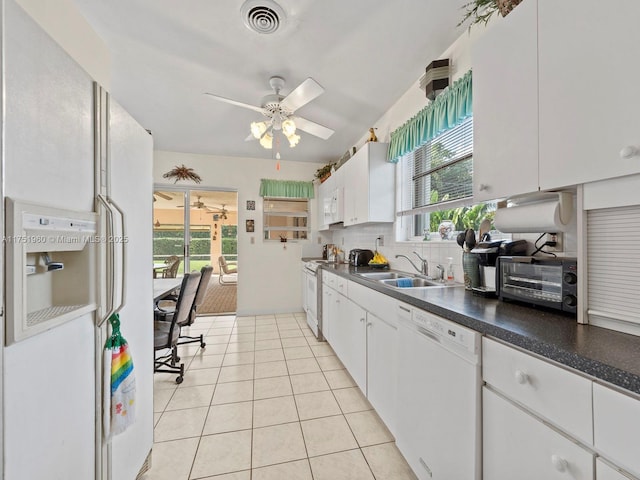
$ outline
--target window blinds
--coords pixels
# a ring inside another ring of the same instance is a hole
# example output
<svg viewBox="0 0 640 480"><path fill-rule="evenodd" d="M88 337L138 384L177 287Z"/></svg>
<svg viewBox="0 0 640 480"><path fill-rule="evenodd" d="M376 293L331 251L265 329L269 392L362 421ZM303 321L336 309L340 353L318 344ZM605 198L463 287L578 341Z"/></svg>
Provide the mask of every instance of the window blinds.
<svg viewBox="0 0 640 480"><path fill-rule="evenodd" d="M410 175L411 193L410 198L405 195L402 209L397 215L412 215L423 212L469 204L473 193L472 189L473 171L473 118L469 117L461 123L436 137L403 158L403 162L408 162L406 173Z"/></svg>

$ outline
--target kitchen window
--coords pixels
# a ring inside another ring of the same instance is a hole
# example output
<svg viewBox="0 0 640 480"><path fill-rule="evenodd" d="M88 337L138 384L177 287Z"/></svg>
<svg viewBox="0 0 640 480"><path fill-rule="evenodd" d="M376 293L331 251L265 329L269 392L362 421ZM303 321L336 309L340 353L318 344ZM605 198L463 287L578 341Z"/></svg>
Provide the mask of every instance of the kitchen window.
<svg viewBox="0 0 640 480"><path fill-rule="evenodd" d="M307 240L309 232L309 200L306 198L284 198L264 197L263 205L264 221L264 240L271 240L282 241L291 240Z"/></svg>
<svg viewBox="0 0 640 480"><path fill-rule="evenodd" d="M399 164L398 186L399 198L399 238L404 240L453 239L452 235L456 232L468 228L478 229L481 220L495 210L495 206L488 204L472 205L473 161L473 117L468 117L457 125L441 133L423 145L401 157Z"/></svg>

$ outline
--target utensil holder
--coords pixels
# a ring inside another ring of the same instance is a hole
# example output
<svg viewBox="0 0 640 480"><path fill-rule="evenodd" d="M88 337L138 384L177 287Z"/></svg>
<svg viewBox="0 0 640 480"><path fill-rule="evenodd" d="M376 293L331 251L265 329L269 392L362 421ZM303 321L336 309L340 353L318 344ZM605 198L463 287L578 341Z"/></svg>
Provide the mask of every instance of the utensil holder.
<svg viewBox="0 0 640 480"><path fill-rule="evenodd" d="M478 259L476 255L468 252L463 252L463 258L462 258L464 278L465 290L471 290L475 288L481 287L481 281L480 276L479 263Z"/></svg>

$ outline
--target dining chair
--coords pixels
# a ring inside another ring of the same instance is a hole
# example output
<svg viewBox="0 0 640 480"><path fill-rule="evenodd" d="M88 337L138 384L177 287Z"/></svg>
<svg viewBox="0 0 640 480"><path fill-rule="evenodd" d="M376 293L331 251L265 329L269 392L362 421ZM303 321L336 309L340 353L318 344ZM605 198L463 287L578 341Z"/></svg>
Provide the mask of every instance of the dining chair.
<svg viewBox="0 0 640 480"><path fill-rule="evenodd" d="M221 285L230 284L237 284L237 275L238 271L237 262L227 262L223 256L218 256L219 272L219 282ZM225 279L224 276L227 275L234 275L234 280Z"/></svg>
<svg viewBox="0 0 640 480"><path fill-rule="evenodd" d="M162 278L176 278L178 269L180 264L180 257L176 256L171 256L166 259L167 266L162 272Z"/></svg>
<svg viewBox="0 0 640 480"><path fill-rule="evenodd" d="M180 324L188 321L190 316L200 281L201 272L192 272L184 275L173 313L169 317L161 312L154 310L154 372L179 373L175 383L182 383L184 376L184 363L177 364L180 360L177 352L177 346L180 333ZM170 349L168 354L157 357L155 352Z"/></svg>
<svg viewBox="0 0 640 480"><path fill-rule="evenodd" d="M199 342L202 349L206 346L203 333L197 336L182 335L182 328L191 326L196 320L198 307L203 303L213 270L213 266L209 265L201 268L200 274L201 274L197 290L193 302L190 315L177 324L181 327L179 338L177 342L178 345L193 343ZM157 303L156 308L156 318L166 321L170 321L177 305L176 298L164 299Z"/></svg>

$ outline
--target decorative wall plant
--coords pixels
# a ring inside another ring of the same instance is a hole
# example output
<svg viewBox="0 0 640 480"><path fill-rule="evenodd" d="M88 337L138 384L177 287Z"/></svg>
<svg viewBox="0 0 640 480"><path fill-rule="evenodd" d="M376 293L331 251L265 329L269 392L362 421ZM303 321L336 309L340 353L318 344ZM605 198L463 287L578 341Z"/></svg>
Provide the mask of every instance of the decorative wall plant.
<svg viewBox="0 0 640 480"><path fill-rule="evenodd" d="M493 15L493 14L497 12L504 17L516 7L523 0L474 0L461 7L465 10L465 14L458 26L459 26L470 20L469 30L474 25L480 23L486 24Z"/></svg>
<svg viewBox="0 0 640 480"><path fill-rule="evenodd" d="M163 178L175 178L174 183L180 180L191 180L199 184L202 180L200 176L191 168L186 167L184 164L180 166L176 166L171 170L163 174Z"/></svg>

